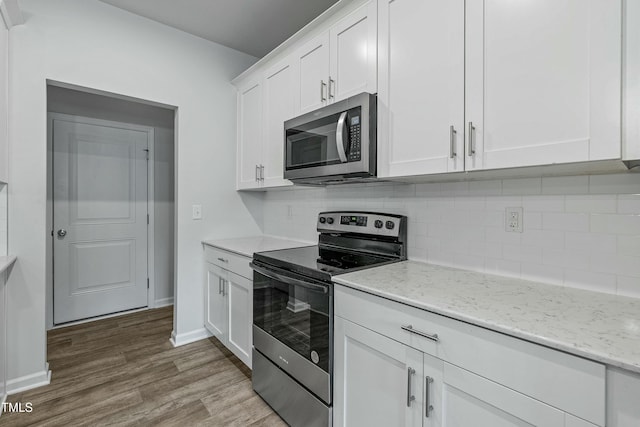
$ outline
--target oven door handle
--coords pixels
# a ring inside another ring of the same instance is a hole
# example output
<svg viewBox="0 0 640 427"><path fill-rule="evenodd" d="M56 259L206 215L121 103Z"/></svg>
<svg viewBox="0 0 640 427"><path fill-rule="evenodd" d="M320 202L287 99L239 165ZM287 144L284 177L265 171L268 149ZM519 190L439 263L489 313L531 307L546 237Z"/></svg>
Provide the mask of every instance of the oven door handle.
<svg viewBox="0 0 640 427"><path fill-rule="evenodd" d="M345 150L344 135L345 123L348 111L345 111L341 113L338 121L336 135L336 145L338 154L341 162L346 164L348 160Z"/></svg>
<svg viewBox="0 0 640 427"><path fill-rule="evenodd" d="M325 294L328 293L329 289L328 285L322 285L309 282L286 276L287 275L280 274L270 269L256 265L254 262L250 262L250 266L254 271L267 277L289 285L298 286L313 290L321 292Z"/></svg>

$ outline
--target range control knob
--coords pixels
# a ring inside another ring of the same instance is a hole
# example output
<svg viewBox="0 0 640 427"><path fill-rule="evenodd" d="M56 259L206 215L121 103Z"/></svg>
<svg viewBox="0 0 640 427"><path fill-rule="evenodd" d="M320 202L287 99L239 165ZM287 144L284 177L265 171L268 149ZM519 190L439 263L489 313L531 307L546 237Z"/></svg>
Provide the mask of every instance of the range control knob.
<svg viewBox="0 0 640 427"><path fill-rule="evenodd" d="M325 217L319 217L319 222L322 224L324 224L326 221Z"/></svg>
<svg viewBox="0 0 640 427"><path fill-rule="evenodd" d="M383 227L383 221L379 220L376 220L374 224L375 228L378 228L379 229Z"/></svg>
<svg viewBox="0 0 640 427"><path fill-rule="evenodd" d="M386 228L390 230L391 230L395 227L395 223L392 221L386 221Z"/></svg>
<svg viewBox="0 0 640 427"><path fill-rule="evenodd" d="M327 221L328 224L332 224L334 223L334 219L332 217L328 217L326 221Z"/></svg>

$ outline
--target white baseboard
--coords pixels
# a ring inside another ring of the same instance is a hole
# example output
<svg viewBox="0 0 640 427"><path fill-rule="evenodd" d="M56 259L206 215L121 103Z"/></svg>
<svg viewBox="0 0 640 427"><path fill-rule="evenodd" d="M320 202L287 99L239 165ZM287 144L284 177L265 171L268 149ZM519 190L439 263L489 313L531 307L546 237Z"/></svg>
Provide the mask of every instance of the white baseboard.
<svg viewBox="0 0 640 427"><path fill-rule="evenodd" d="M170 298L164 298L155 300L155 308L158 308L173 305L174 303L174 298L172 297L168 297Z"/></svg>
<svg viewBox="0 0 640 427"><path fill-rule="evenodd" d="M172 331L170 341L174 347L177 347L195 342L204 339L211 337L212 335L206 328L202 328L186 333L180 334L176 334L175 331Z"/></svg>
<svg viewBox="0 0 640 427"><path fill-rule="evenodd" d="M43 371L12 379L7 380L6 386L7 388L6 392L9 395L21 392L50 384L51 378L51 372L47 363Z"/></svg>

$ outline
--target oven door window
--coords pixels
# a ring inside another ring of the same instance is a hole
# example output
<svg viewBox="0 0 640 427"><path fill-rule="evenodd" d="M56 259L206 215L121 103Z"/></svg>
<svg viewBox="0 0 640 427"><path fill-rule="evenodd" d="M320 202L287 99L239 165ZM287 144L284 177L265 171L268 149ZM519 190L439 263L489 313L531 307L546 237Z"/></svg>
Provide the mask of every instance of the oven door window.
<svg viewBox="0 0 640 427"><path fill-rule="evenodd" d="M311 287L289 284L270 278L256 272L254 276L253 311L254 325L260 328L287 346L325 371L329 372L331 317L332 313L331 302L331 289L327 285L322 291L321 284Z"/></svg>

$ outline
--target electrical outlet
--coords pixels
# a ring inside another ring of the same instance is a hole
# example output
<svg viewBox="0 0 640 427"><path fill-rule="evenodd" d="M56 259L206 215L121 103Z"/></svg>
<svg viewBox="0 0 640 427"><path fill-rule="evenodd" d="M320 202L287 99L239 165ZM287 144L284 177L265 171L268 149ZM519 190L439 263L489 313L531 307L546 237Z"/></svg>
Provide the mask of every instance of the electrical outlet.
<svg viewBox="0 0 640 427"><path fill-rule="evenodd" d="M505 231L510 232L516 232L523 233L523 207L507 207L505 210Z"/></svg>
<svg viewBox="0 0 640 427"><path fill-rule="evenodd" d="M198 220L202 219L202 206L200 205L192 205L192 219L194 220Z"/></svg>

